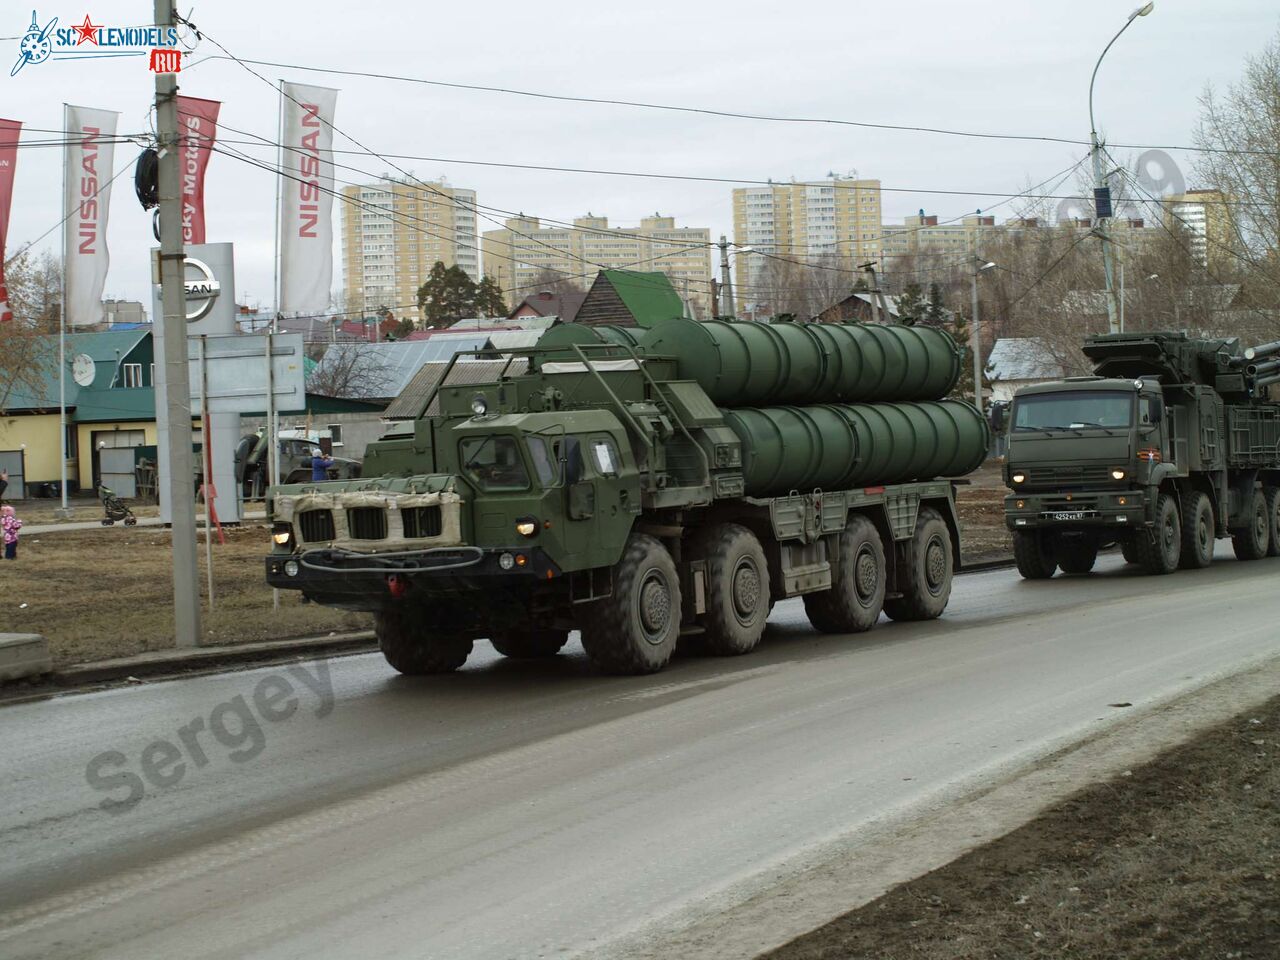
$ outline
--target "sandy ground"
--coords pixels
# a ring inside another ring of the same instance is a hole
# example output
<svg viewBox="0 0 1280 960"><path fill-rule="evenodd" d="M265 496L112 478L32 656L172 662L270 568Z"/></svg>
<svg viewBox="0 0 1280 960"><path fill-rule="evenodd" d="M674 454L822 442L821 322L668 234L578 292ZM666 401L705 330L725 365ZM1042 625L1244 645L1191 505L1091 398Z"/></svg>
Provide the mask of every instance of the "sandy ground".
<svg viewBox="0 0 1280 960"><path fill-rule="evenodd" d="M70 518L61 518L55 515L61 507L61 499L32 499L9 501L15 508L15 513L28 525L38 525L68 522L97 521L105 516L101 502L95 498L71 497L67 502L74 515ZM130 500L125 502L137 518L159 516L158 504L153 503L143 503L136 500Z"/></svg>
<svg viewBox="0 0 1280 960"><path fill-rule="evenodd" d="M1216 958L1273 960L1280 942L1280 698L1276 698L1113 780L1088 787L1022 828L888 894L767 955L770 960L968 960L1063 960L1162 960Z"/></svg>

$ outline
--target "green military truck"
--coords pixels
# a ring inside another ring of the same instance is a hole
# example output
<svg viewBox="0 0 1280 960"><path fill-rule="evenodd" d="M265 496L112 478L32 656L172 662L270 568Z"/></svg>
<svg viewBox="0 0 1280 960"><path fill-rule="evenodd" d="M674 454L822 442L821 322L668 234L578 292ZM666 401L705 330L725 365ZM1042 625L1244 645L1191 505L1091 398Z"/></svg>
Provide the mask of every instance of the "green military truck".
<svg viewBox="0 0 1280 960"><path fill-rule="evenodd" d="M812 624L828 632L868 631L883 612L900 621L939 617L947 604L960 539L951 480L981 464L989 441L988 425L968 404L941 399L954 387L960 366L954 341L939 330L867 325L771 324L676 319L644 331L565 326L553 328L534 348L518 352L492 382L470 383L465 355L451 362L416 417L367 449L363 480L278 486L268 492L275 548L265 561L268 582L322 604L373 613L380 647L392 667L407 674L446 672L462 666L478 637L509 657L552 657L577 628L588 656L605 672L636 674L661 670L677 647L714 655L744 654L758 644L774 601L801 595Z"/></svg>
<svg viewBox="0 0 1280 960"><path fill-rule="evenodd" d="M1238 339L1193 339L1181 332L1098 335L1086 340L1082 351L1094 364L1096 375L1025 387L1016 392L1007 414L1008 452L1003 476L1011 492L1005 500L1006 524L1012 532L1017 569L1026 579L1046 579L1057 572L1085 573L1093 568L1099 549L1119 544L1126 560L1155 575L1211 564L1216 538L1231 535L1236 556L1245 561L1280 554L1280 405L1267 399L1268 388L1280 380L1280 342L1242 350Z"/></svg>

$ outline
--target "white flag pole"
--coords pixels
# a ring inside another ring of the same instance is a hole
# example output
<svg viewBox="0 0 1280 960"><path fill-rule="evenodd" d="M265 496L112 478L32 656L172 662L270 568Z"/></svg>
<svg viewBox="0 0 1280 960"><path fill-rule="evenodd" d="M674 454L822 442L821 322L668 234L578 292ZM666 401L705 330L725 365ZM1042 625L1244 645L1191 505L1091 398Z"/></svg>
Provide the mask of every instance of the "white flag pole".
<svg viewBox="0 0 1280 960"><path fill-rule="evenodd" d="M59 309L59 372L61 479L61 507L57 515L65 519L73 515L68 506L67 491L68 427L66 405L66 317L67 303L68 237L70 213L67 208L67 170L69 163L71 146L69 142L64 148L62 199L63 229L63 246L61 286L61 301ZM64 101L63 130L69 131L68 105Z"/></svg>

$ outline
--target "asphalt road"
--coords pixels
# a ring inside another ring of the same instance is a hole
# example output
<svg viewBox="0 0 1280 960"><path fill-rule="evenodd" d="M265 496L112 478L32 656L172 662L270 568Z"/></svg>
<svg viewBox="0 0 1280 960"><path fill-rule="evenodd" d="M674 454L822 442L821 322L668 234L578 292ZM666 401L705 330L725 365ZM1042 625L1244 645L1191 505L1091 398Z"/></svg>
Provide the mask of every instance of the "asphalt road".
<svg viewBox="0 0 1280 960"><path fill-rule="evenodd" d="M1144 579L1107 556L1091 576L1024 584L1009 570L963 576L942 621L911 625L886 623L857 638L812 633L796 600L778 605L762 649L745 659L680 660L654 678L594 676L575 641L559 659L539 664L505 662L482 642L462 673L442 678L399 678L375 655L193 678L0 708L0 956L489 958L586 955L697 905L750 895L801 859L812 860L888 813L935 805L1124 719L1122 704L1150 705L1280 653L1280 559L1247 564L1224 558L1207 571Z"/></svg>

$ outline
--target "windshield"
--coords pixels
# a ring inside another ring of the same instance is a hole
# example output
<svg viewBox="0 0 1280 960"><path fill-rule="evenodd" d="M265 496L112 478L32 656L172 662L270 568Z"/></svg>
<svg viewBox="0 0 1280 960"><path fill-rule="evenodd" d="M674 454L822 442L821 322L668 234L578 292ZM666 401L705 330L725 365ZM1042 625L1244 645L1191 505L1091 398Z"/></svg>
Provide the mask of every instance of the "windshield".
<svg viewBox="0 0 1280 960"><path fill-rule="evenodd" d="M529 488L529 477L516 440L512 436L491 435L484 437L474 437L462 440L460 446L463 472L482 489L494 491L507 490L524 490Z"/></svg>
<svg viewBox="0 0 1280 960"><path fill-rule="evenodd" d="M1096 428L1127 428L1132 422L1134 394L1121 391L1064 391L1019 397L1015 400L1012 428L1015 432Z"/></svg>

